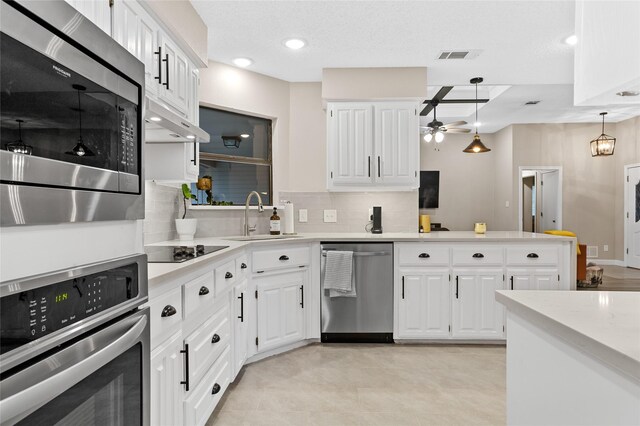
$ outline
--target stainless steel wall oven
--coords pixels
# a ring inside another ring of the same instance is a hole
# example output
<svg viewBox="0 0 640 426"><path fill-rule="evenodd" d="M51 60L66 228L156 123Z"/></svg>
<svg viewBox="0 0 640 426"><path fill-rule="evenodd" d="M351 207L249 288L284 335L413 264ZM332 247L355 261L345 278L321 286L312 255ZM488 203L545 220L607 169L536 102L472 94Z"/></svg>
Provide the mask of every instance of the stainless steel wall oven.
<svg viewBox="0 0 640 426"><path fill-rule="evenodd" d="M4 1L0 2L0 71L1 87L0 110L0 202L2 226L106 220L139 219L144 217L142 149L143 145L144 65L121 46L63 1Z"/></svg>
<svg viewBox="0 0 640 426"><path fill-rule="evenodd" d="M149 315L148 308L139 308L147 299L147 264L145 255L137 255L40 276L0 283L0 422L4 425L148 425L150 412L149 403L149 368L150 352Z"/></svg>

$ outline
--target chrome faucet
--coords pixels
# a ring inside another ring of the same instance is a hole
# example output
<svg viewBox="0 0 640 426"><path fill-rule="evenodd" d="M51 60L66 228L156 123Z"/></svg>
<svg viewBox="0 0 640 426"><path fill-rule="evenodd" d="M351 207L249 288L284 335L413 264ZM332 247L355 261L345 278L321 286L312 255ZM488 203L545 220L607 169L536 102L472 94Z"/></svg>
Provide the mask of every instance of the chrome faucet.
<svg viewBox="0 0 640 426"><path fill-rule="evenodd" d="M259 193L255 191L253 191L248 194L245 204L244 225L244 236L249 236L251 232L255 231L256 226L250 227L248 222L249 204L251 199L253 195L257 196L258 200L258 212L261 213L264 211L264 206L263 208L262 200Z"/></svg>

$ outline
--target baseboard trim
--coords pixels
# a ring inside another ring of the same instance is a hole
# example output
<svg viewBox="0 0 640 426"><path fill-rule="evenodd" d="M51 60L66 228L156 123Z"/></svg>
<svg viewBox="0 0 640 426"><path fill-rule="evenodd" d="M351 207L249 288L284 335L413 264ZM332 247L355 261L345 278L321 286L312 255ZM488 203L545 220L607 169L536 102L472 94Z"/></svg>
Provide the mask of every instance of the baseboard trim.
<svg viewBox="0 0 640 426"><path fill-rule="evenodd" d="M301 341L283 347L277 348L267 351L263 353L259 353L249 358L245 363L245 365L255 362L259 361L266 358L277 355L314 343L319 342L319 339L309 339Z"/></svg>
<svg viewBox="0 0 640 426"><path fill-rule="evenodd" d="M625 265L623 260L611 259L610 259L609 259L587 258L587 263L592 262L596 264L596 265L607 266L617 266L624 267Z"/></svg>

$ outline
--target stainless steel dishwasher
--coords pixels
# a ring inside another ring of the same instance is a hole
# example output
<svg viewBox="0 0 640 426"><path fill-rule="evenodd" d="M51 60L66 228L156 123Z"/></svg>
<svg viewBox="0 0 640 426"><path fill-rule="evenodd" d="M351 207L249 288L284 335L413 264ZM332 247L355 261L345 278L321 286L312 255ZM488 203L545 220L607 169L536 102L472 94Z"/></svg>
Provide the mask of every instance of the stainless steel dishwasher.
<svg viewBox="0 0 640 426"><path fill-rule="evenodd" d="M322 326L321 341L326 342L393 342L393 243L358 243L340 242L338 243L322 243L321 276L322 307L321 314ZM324 290L324 282L326 255L329 250L352 251L354 261L353 272L355 276L356 297L329 297L329 290Z"/></svg>

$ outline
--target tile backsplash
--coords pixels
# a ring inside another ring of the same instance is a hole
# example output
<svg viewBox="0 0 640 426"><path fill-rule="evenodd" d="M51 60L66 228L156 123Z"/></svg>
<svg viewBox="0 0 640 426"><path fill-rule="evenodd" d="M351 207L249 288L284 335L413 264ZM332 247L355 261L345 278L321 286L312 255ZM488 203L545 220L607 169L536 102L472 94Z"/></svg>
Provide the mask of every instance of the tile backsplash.
<svg viewBox="0 0 640 426"><path fill-rule="evenodd" d="M383 232L416 232L418 220L418 191L398 192L353 192L347 193L325 192L280 192L281 205L285 201L290 201L294 204L295 218L295 231L300 233L337 232L364 232L368 219L369 209L375 206L381 206L383 214ZM181 189L146 181L146 213L144 223L144 244L148 244L177 238L174 220L182 214ZM237 210L188 210L187 217L198 218L196 237L222 237L242 234L244 219L244 209ZM249 212L249 224L257 226L256 234L268 234L271 209L259 214L255 209ZM324 209L337 210L337 223L324 223ZM307 209L308 220L305 224L298 221L298 209ZM279 215L283 218L284 212L279 210Z"/></svg>
<svg viewBox="0 0 640 426"><path fill-rule="evenodd" d="M382 206L382 220L383 232L413 232L417 231L418 215L418 191L408 191L406 192L351 192L347 193L337 192L280 192L280 200L290 201L294 204L295 214L294 222L296 232L306 233L327 232L364 232L368 222L369 210L374 206ZM337 211L337 223L324 223L324 209L332 209ZM298 220L298 210L307 208L308 222L302 224Z"/></svg>

